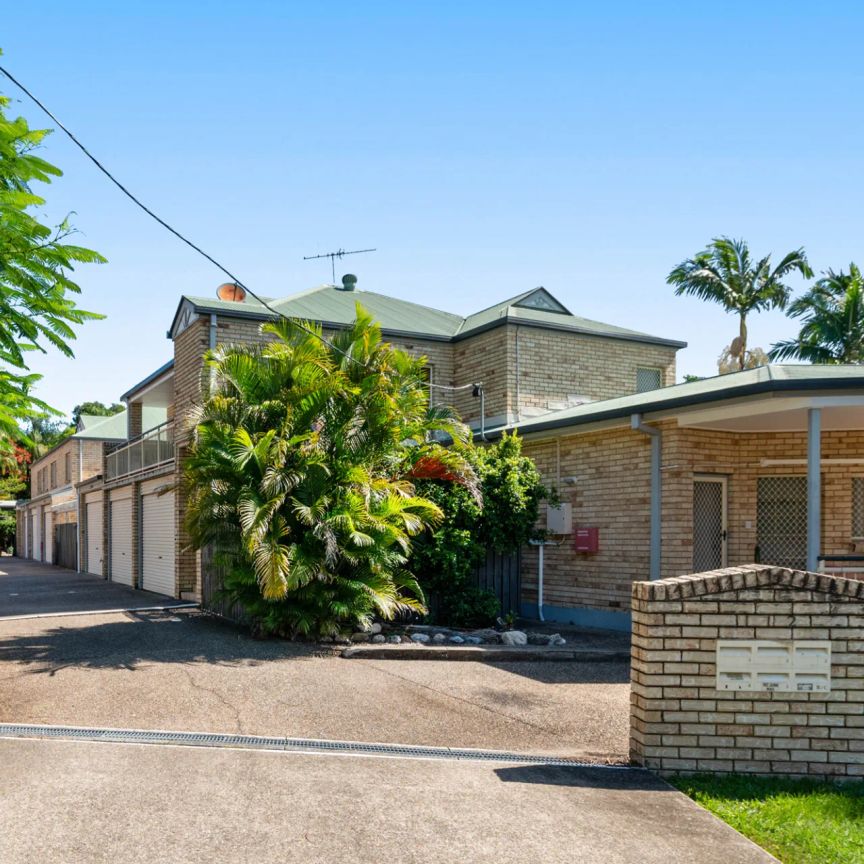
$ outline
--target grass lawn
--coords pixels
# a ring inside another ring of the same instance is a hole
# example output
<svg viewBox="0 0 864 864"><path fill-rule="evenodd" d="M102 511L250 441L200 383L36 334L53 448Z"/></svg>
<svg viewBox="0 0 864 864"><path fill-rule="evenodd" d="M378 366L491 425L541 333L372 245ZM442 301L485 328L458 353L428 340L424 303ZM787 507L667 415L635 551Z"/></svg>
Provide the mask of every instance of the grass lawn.
<svg viewBox="0 0 864 864"><path fill-rule="evenodd" d="M679 777L669 779L676 787L781 860L785 864L862 864L864 860L864 783L843 785L809 780L787 780L741 776L722 777L703 775L695 777Z"/></svg>

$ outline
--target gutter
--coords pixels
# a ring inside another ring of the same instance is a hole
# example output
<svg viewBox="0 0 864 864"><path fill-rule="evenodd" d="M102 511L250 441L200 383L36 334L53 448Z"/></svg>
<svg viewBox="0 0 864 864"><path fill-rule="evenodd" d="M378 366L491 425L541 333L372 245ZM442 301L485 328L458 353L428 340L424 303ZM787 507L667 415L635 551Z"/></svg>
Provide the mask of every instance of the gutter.
<svg viewBox="0 0 864 864"><path fill-rule="evenodd" d="M634 412L631 416L631 429L649 436L651 445L650 468L650 534L649 577L651 581L660 579L662 534L661 529L661 471L662 433L657 427L646 425L643 421L642 415Z"/></svg>

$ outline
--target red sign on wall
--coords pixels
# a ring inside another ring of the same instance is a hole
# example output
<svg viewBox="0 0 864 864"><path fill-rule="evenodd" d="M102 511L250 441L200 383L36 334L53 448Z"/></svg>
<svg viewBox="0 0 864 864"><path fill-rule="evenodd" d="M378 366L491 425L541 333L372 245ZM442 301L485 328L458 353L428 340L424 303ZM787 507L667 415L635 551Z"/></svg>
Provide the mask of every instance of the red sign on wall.
<svg viewBox="0 0 864 864"><path fill-rule="evenodd" d="M585 553L597 553L599 550L599 529L595 527L583 527L575 529L574 549L578 552Z"/></svg>

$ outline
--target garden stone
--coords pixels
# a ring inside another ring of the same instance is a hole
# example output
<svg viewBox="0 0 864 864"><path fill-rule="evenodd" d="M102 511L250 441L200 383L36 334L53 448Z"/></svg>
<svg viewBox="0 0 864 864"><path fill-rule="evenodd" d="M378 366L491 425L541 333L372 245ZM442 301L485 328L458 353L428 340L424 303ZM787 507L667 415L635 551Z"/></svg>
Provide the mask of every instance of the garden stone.
<svg viewBox="0 0 864 864"><path fill-rule="evenodd" d="M441 633L436 633L433 637L432 641L438 644L444 643L446 639L445 635Z"/></svg>
<svg viewBox="0 0 864 864"><path fill-rule="evenodd" d="M387 641L392 644L401 644L402 640L401 635L393 634L387 638Z"/></svg>
<svg viewBox="0 0 864 864"><path fill-rule="evenodd" d="M556 647L566 645L566 640L558 634L549 635L547 644L551 647Z"/></svg>
<svg viewBox="0 0 864 864"><path fill-rule="evenodd" d="M352 643L364 643L369 641L370 635L365 632L355 632L350 638Z"/></svg>
<svg viewBox="0 0 864 864"><path fill-rule="evenodd" d="M493 629L489 628L477 630L470 634L477 638L482 642L486 642L492 644L497 644L500 640L500 634Z"/></svg>
<svg viewBox="0 0 864 864"><path fill-rule="evenodd" d="M529 645L533 645L544 646L550 644L550 637L546 634L534 632L528 632L527 635Z"/></svg>
<svg viewBox="0 0 864 864"><path fill-rule="evenodd" d="M401 642L404 643L410 643L412 642L411 638L407 635L402 635L401 638Z"/></svg>
<svg viewBox="0 0 864 864"><path fill-rule="evenodd" d="M466 640L462 637L458 635L453 635L449 637L449 642L456 644L463 644Z"/></svg>
<svg viewBox="0 0 864 864"><path fill-rule="evenodd" d="M374 635L373 634L371 641L378 644L384 643L386 641L386 637L379 633Z"/></svg>
<svg viewBox="0 0 864 864"><path fill-rule="evenodd" d="M500 637L502 644L510 646L523 646L528 644L527 634L521 631L514 630L510 631L506 631L500 635Z"/></svg>
<svg viewBox="0 0 864 864"><path fill-rule="evenodd" d="M411 635L410 640L416 643L421 644L425 644L429 642L430 638L428 634L424 633L415 633Z"/></svg>
<svg viewBox="0 0 864 864"><path fill-rule="evenodd" d="M478 645L482 643L482 639L476 636L466 636L464 640L465 643L474 645Z"/></svg>
<svg viewBox="0 0 864 864"><path fill-rule="evenodd" d="M372 623L369 627L367 632L373 635L379 635L382 631L382 624L375 622L377 623Z"/></svg>

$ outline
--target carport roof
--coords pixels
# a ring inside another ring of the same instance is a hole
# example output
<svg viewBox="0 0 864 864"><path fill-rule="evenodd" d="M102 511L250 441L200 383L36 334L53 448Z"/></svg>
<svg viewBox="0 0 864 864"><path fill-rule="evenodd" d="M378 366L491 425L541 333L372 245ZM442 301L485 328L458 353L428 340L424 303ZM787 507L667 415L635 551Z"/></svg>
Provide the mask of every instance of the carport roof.
<svg viewBox="0 0 864 864"><path fill-rule="evenodd" d="M859 390L864 397L864 365L768 365L745 371L670 386L651 391L605 400L583 403L574 407L486 430L487 437L496 437L506 431L514 430L524 434L619 419L625 419L634 414L647 414L721 402L742 397L772 394L808 393L818 395L840 391Z"/></svg>

